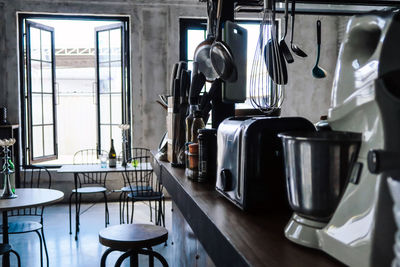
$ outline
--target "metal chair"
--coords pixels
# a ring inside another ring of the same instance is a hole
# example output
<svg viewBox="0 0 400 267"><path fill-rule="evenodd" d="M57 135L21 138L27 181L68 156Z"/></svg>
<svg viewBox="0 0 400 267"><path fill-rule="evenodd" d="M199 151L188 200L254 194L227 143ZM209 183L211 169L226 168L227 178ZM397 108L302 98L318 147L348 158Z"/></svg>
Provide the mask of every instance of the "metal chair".
<svg viewBox="0 0 400 267"><path fill-rule="evenodd" d="M103 198L105 203L105 228L109 223L109 214L107 202L107 192L106 183L107 173L89 173L87 174L83 174L77 175L78 183L78 188L72 190L72 192L69 198L69 220L70 234L72 234L71 212L72 198L75 194L78 194L78 209L75 211L77 215L76 217L78 221L77 225L79 226L79 220L80 210L82 198L82 195L95 194L103 194ZM96 149L85 149L75 152L73 159L73 164L99 164L99 154L108 153L103 150L100 151ZM79 232L79 227L76 230L75 240L77 240L77 232Z"/></svg>
<svg viewBox="0 0 400 267"><path fill-rule="evenodd" d="M49 260L47 248L45 238L43 226L43 216L44 206L38 207L12 210L8 212L8 217L14 217L18 219L16 221L12 221L8 223L9 230L9 234L20 234L25 233L34 232L38 235L40 243L40 254L41 266L43 266L43 245L45 251L47 262L47 266L49 266ZM47 168L39 166L25 166L22 171L23 175L22 180L20 186L22 188L46 188L50 189L51 185L51 175ZM20 266L20 260L18 255L12 250L9 251L12 252L17 256L18 264ZM2 234L2 229L0 226L0 230Z"/></svg>
<svg viewBox="0 0 400 267"><path fill-rule="evenodd" d="M129 149L131 150L126 151L126 160L137 157L147 157L150 159L151 154L150 150L146 148L136 147L134 148ZM125 223L124 220L124 216L123 216L125 204L127 204L122 200L126 199L126 194L130 192L130 188L128 182L124 179L124 187L121 188L121 192L119 201L120 215L120 223ZM152 221L152 208L151 201L149 201L150 217L150 221ZM123 150L118 156L118 160L122 162L123 160ZM127 222L129 221L127 218Z"/></svg>
<svg viewBox="0 0 400 267"><path fill-rule="evenodd" d="M3 255L7 253L12 253L16 256L17 260L17 266L20 267L21 267L21 262L20 257L18 253L12 249L12 247L8 244L0 244L0 255Z"/></svg>
<svg viewBox="0 0 400 267"><path fill-rule="evenodd" d="M142 166L148 166L150 161L150 156L138 156L128 160L128 164L137 165L137 169L134 169L126 167L123 176L125 186L121 189L120 202L120 219L121 223L124 223L124 208L126 204L126 214L127 224L129 221L129 202L132 202L132 208L130 222L131 224L133 222L134 210L134 204L138 201L148 201L150 208L150 219L152 222L152 211L151 202L155 202L159 205L155 205L155 220L156 224L165 226L165 198L163 192L163 186L155 176L154 178L153 170L143 170Z"/></svg>

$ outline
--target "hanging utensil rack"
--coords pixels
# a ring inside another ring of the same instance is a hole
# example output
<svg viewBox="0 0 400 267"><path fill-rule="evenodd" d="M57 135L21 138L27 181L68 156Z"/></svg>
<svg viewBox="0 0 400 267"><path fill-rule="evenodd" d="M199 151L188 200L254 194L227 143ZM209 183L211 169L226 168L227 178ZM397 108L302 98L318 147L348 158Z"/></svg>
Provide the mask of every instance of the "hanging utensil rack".
<svg viewBox="0 0 400 267"><path fill-rule="evenodd" d="M335 0L337 1L329 0L298 0L296 3L296 13L301 14L335 15L352 15L367 12L373 10L394 7L400 8L400 0L377 0L371 1L363 0L365 1L357 0ZM244 13L262 13L263 1L257 0L237 0L235 3L235 12ZM277 0L277 13L284 13L284 0Z"/></svg>

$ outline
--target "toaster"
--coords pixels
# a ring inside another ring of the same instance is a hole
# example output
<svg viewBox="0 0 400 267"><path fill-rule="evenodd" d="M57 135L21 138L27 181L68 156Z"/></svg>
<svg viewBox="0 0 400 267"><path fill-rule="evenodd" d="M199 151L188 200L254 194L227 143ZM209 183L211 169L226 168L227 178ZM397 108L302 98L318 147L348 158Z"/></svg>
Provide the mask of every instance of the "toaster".
<svg viewBox="0 0 400 267"><path fill-rule="evenodd" d="M243 210L264 209L280 209L284 207L288 209L283 160L282 143L276 134L287 131L314 131L316 130L313 124L305 118L297 117L266 117L234 117L225 119L218 127L217 138L217 171L216 190L225 197Z"/></svg>

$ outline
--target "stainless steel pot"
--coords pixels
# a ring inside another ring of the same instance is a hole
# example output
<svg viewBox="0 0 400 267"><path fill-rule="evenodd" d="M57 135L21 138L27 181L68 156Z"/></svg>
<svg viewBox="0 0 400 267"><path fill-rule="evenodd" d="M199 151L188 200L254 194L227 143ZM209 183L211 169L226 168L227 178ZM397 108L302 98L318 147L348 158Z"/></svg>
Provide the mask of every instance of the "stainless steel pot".
<svg viewBox="0 0 400 267"><path fill-rule="evenodd" d="M298 215L311 219L319 221L327 221L333 214L348 183L348 177L352 166L358 155L359 148L361 143L361 134L357 133L329 131L331 132L294 132L282 133L278 135L282 139L283 143L287 191L289 203L292 208Z"/></svg>

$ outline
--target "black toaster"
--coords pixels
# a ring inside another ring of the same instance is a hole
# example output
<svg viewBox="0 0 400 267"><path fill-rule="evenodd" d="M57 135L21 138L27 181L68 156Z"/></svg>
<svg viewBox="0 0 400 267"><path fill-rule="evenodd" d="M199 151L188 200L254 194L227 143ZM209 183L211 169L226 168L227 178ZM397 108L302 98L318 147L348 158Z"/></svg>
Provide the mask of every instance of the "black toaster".
<svg viewBox="0 0 400 267"><path fill-rule="evenodd" d="M288 131L315 131L315 126L305 118L297 117L262 117L234 117L225 119L219 126L217 134L217 176L216 187L217 191L243 210L264 209L270 209L288 207L285 180L283 161L282 144L281 140L276 134Z"/></svg>

